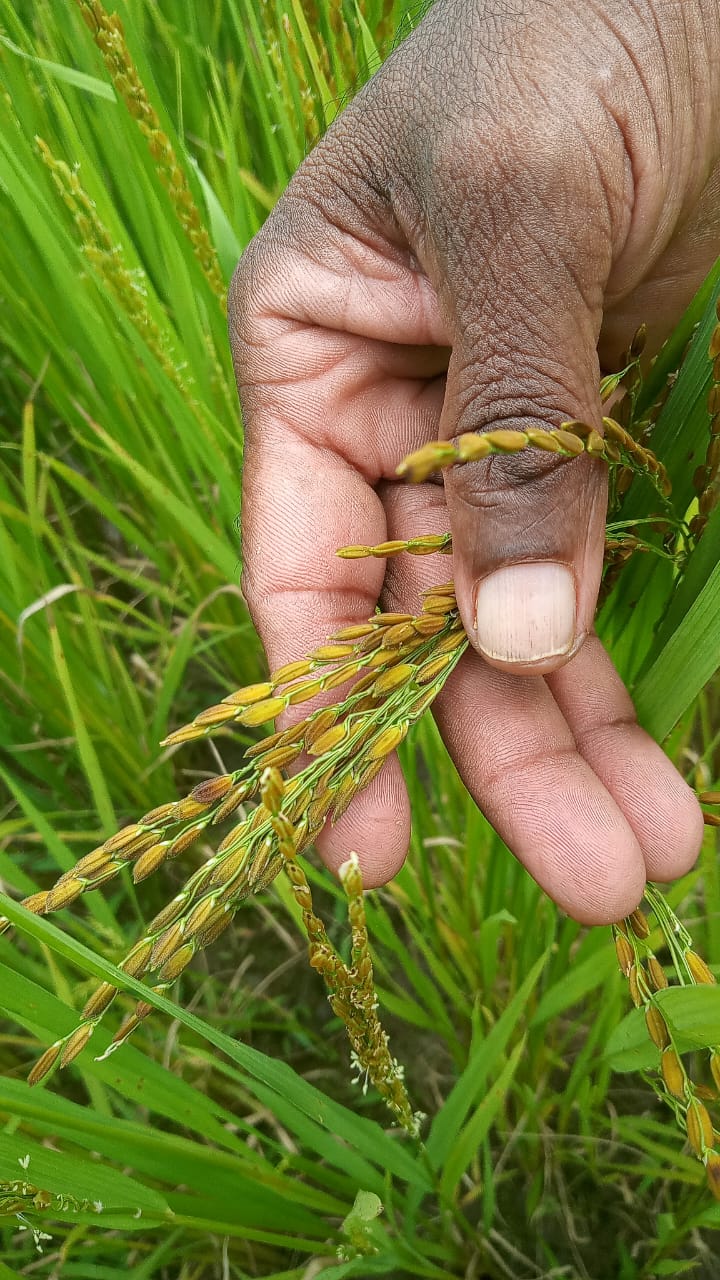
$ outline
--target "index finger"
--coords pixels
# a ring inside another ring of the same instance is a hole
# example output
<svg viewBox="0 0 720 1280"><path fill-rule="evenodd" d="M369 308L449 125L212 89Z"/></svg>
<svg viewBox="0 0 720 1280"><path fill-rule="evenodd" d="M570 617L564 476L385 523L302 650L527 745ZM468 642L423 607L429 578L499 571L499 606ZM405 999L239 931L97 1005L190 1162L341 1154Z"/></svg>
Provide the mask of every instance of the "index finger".
<svg viewBox="0 0 720 1280"><path fill-rule="evenodd" d="M339 318L321 266L317 289L313 266L300 258L292 269L306 272L300 305L295 280L276 271L273 309L267 297L256 302L254 314L245 300L233 344L246 429L242 516L245 595L272 668L304 655L343 625L364 620L372 613L383 585L384 561L373 559L348 562L335 556L339 545L382 542L386 528L384 509L373 487L382 477L391 476L401 455L436 435L443 390L438 374L446 364L446 353L424 344L437 335L427 323L428 307L418 301L425 287L410 270L392 284L379 272L341 312L346 329L335 328ZM402 865L409 838L409 807L399 767L394 756L380 775L318 843L327 862L337 866L353 848L369 847L363 865L366 886L385 881ZM391 341L407 334L407 343Z"/></svg>

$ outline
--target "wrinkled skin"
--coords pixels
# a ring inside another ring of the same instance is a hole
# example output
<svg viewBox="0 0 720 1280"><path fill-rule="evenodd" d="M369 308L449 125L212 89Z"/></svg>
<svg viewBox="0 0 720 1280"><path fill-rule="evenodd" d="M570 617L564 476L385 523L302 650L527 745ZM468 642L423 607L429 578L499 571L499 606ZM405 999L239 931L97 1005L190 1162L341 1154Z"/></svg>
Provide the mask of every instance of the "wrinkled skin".
<svg viewBox="0 0 720 1280"><path fill-rule="evenodd" d="M432 438L499 426L555 426L568 417L600 424L598 381L645 319L654 350L684 309L720 248L720 3L688 0L440 0L331 128L300 169L238 267L231 293L231 335L247 436L243 513L245 593L272 667L302 655L336 628L369 615L379 598L391 609L416 610L422 589L451 575L447 558L341 561L333 555L339 545L453 530L453 570L462 616L473 645L435 704L440 730L466 785L502 836L545 890L578 920L596 923L617 919L639 903L646 877L666 881L690 868L698 853L703 824L695 798L657 745L637 726L630 699L591 627L601 570L606 499L606 468L586 457L565 464L536 451L464 466L437 483L405 488L392 479L399 458ZM397 759L392 757L375 782L318 841L322 855L333 868L357 848L368 887L387 881L402 864L409 838L409 805Z"/></svg>

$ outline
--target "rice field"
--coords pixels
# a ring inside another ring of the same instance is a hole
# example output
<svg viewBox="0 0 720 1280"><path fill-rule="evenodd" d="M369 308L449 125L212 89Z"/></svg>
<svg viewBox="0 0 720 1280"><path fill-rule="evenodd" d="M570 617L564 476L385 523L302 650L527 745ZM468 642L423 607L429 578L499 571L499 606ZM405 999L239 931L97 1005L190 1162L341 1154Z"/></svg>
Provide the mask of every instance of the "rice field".
<svg viewBox="0 0 720 1280"><path fill-rule="evenodd" d="M449 535L343 549L346 556L437 555L449 579L410 617L379 613L280 670L269 670L243 598L238 518L244 446L227 333L226 294L235 265L310 147L421 14L398 3L279 0L118 0L113 8L96 0L0 2L0 1132L0 1276L107 1278L128 1267L139 1280L315 1280L357 1276L615 1280L717 1275L720 1053L720 877L718 873L720 578L717 439L720 265L715 266L652 365L636 349L609 384L605 438L574 422L554 433L557 454L593 453L609 468L611 496L598 630L633 695L640 718L701 797L708 824L698 866L614 928L585 928L553 906L477 810L450 760L428 708L467 647L454 596ZM397 748L414 815L409 859L395 881L365 894L355 860L331 877L311 848L328 815L339 814ZM541 448L529 433L495 431L396 459L407 482L488 454ZM303 717L273 734L274 716L297 702ZM311 698L334 691L319 711Z"/></svg>

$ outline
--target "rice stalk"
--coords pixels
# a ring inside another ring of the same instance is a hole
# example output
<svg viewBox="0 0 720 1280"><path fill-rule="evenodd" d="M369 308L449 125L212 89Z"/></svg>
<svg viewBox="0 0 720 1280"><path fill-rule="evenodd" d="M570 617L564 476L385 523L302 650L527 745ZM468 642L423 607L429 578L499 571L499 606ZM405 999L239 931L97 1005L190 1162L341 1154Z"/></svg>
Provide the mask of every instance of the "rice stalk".
<svg viewBox="0 0 720 1280"><path fill-rule="evenodd" d="M131 976L149 981L155 991L167 991L197 952L209 945L230 925L244 897L265 888L288 862L291 837L294 867L299 866L296 855L310 845L328 819L335 820L377 773L434 699L467 647L451 583L427 592L420 615L385 613L341 630L302 661L285 665L265 682L239 690L165 741L173 743L264 723L292 705L311 700L327 688L345 686L336 705L313 711L297 724L248 748L240 769L204 781L180 801L160 806L115 834L62 875L48 891L25 898L24 905L39 915L63 908L130 866L136 883L185 850L247 800L256 803L219 844L215 853L192 873L176 897L161 910L118 966ZM356 1019L363 1000L340 975L331 997L350 1020L354 1052L366 1063L370 1078L384 1081L382 1092L409 1126L399 1078L385 1055L376 1024ZM114 998L115 988L104 982L87 1000L81 1022L71 1034L53 1044L31 1071L30 1081L35 1084L57 1066L66 1066L83 1050ZM266 778L280 779L280 771L303 753L307 762L282 788L282 820L271 810ZM140 1000L113 1037L111 1051L120 1046L151 1011L149 1003ZM321 923L311 913L304 922L323 956L329 946ZM357 900L357 877L349 876L352 902ZM6 918L1 918L0 932L10 927ZM293 872L301 889L304 873ZM351 907L360 930L359 908Z"/></svg>
<svg viewBox="0 0 720 1280"><path fill-rule="evenodd" d="M146 139L160 179L169 194L178 221L190 243L206 279L224 312L226 308L226 290L214 247L196 204L184 169L169 138L163 130L157 113L149 98L128 48L122 23L118 15L108 13L100 0L75 0L101 54L115 89Z"/></svg>
<svg viewBox="0 0 720 1280"><path fill-rule="evenodd" d="M301 51L295 26L287 12L281 16L281 32L280 39L285 45L291 76L295 84L299 95L305 142L308 148L312 147L318 139L319 123L316 111L317 91L309 81ZM285 93L289 94L288 86L289 82L279 42L272 42L271 53L276 73Z"/></svg>
<svg viewBox="0 0 720 1280"><path fill-rule="evenodd" d="M688 1063L683 1057L672 1029L662 1011L656 994L672 985L651 944L649 923L643 911L638 909L612 929L620 968L627 980L633 1004L644 1011L647 1032L658 1052L657 1073L649 1080L656 1093L671 1109L680 1128L685 1132L692 1152L704 1164L708 1185L713 1195L720 1200L720 1134L705 1103L717 1101L720 1084L720 1047L711 1047L706 1053L714 1088L693 1080ZM676 986L716 984L715 977L701 956L694 950L691 937L657 887L648 883L645 898L654 915L670 957L671 976Z"/></svg>
<svg viewBox="0 0 720 1280"><path fill-rule="evenodd" d="M708 355L712 363L712 382L707 402L710 419L710 431L705 460L696 470L692 481L698 498L698 510L690 522L690 531L696 542L702 536L712 513L720 500L720 297L716 303L716 316L718 322L714 328L709 342Z"/></svg>
<svg viewBox="0 0 720 1280"><path fill-rule="evenodd" d="M55 157L49 145L38 136L36 142L42 158L64 203L70 212L79 235L82 251L136 328L167 377L187 398L188 390L166 340L147 306L147 279L142 269L128 267L121 244L114 243L110 232L99 216L95 203L83 188L77 172Z"/></svg>
<svg viewBox="0 0 720 1280"><path fill-rule="evenodd" d="M454 440L432 442L407 456L397 468L396 474L412 483L424 482L436 471L446 467L481 460L493 455L516 454L530 447L539 449L570 459L584 453L602 460L612 467L620 466L635 474L648 478L655 488L664 510L668 507L671 484L665 468L652 451L634 439L632 435L614 419L604 417L604 437L591 426L575 421L564 422L561 427L544 430L530 428L525 431L501 429L483 433L463 433Z"/></svg>
<svg viewBox="0 0 720 1280"><path fill-rule="evenodd" d="M263 776L261 791L263 802L270 814L284 868L301 911L308 942L309 963L323 976L332 1009L344 1024L351 1044L351 1060L358 1077L373 1084L404 1129L414 1137L418 1137L421 1115L413 1112L404 1082L404 1069L390 1053L388 1037L380 1022L364 910L362 877L357 854L353 853L338 871L347 898L352 944L350 965L345 964L331 944L321 920L315 912L309 882L296 856L301 834L281 807L285 792L285 782L278 770L270 767Z"/></svg>

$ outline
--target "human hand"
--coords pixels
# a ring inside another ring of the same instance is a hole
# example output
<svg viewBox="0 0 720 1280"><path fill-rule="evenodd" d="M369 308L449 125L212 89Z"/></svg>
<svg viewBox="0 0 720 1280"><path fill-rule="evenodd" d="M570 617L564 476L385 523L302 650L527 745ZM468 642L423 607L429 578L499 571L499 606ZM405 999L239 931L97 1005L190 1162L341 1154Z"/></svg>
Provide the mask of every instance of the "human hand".
<svg viewBox="0 0 720 1280"><path fill-rule="evenodd" d="M567 463L539 451L467 465L445 475L445 484L405 488L393 480L400 457L436 437L496 427L556 426L569 417L600 425L599 366L612 367L641 321L647 321L651 348L672 328L717 253L720 227L720 14L718 2L643 2L440 0L338 120L307 159L240 263L231 292L231 335L246 432L243 511L244 592L273 668L302 655L340 627L368 616L381 596L385 607L416 612L422 589L449 576L448 563L406 556L387 562L336 559L336 547L452 530L454 575L461 614L475 651L466 655L435 704L441 733L464 781L486 815L544 889L571 915L593 924L617 919L637 906L646 878L668 880L690 868L699 850L703 818L691 792L659 747L637 726L629 696L591 627L603 560L606 467L586 456ZM394 758L317 845L334 868L356 847L367 887L387 881L403 862L409 839L409 805L398 761Z"/></svg>

